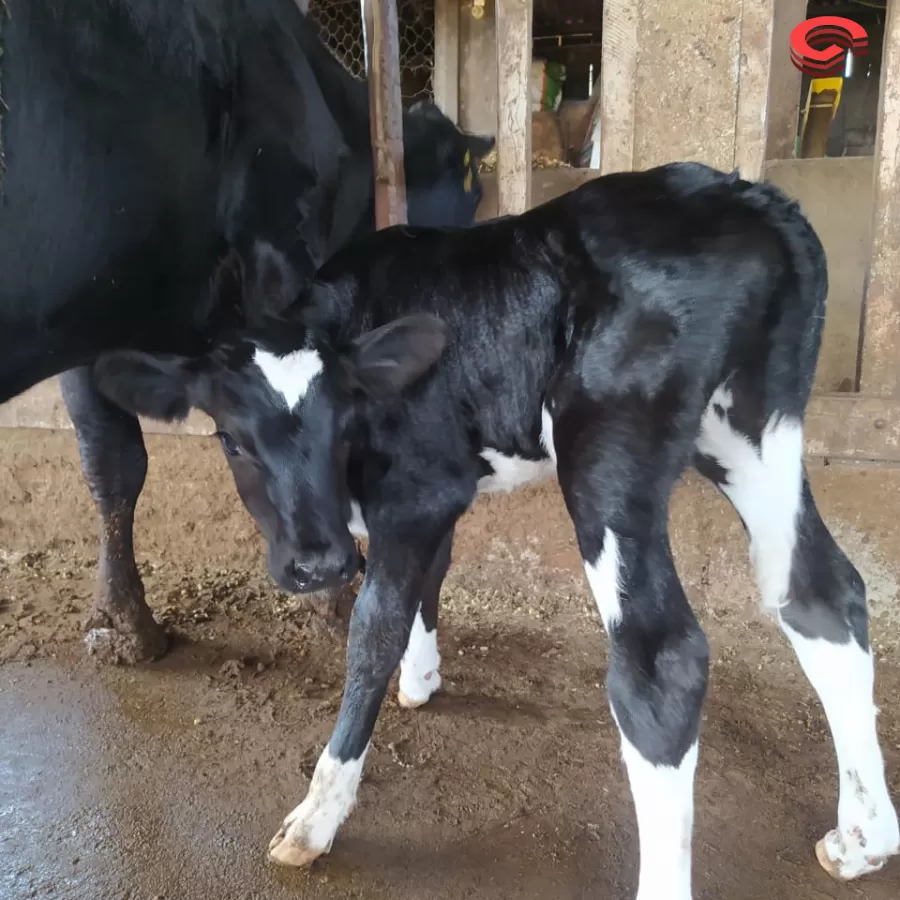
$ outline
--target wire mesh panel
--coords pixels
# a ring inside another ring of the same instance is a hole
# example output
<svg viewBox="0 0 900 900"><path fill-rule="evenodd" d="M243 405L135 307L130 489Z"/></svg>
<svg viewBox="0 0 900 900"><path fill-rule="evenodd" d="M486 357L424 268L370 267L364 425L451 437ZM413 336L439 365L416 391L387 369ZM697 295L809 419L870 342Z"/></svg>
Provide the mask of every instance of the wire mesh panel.
<svg viewBox="0 0 900 900"><path fill-rule="evenodd" d="M434 0L397 0L400 59L401 92L404 102L411 103L421 99L433 100L434 32ZM365 76L366 65L360 0L311 0L307 14L318 24L325 43L344 68L359 79Z"/></svg>

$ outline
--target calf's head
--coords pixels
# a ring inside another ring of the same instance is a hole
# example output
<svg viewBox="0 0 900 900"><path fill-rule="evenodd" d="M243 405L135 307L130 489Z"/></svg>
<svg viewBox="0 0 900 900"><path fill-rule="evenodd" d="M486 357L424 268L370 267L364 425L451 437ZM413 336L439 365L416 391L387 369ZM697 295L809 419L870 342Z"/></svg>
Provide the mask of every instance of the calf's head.
<svg viewBox="0 0 900 900"><path fill-rule="evenodd" d="M495 138L462 132L435 104L422 101L412 106L404 119L404 164L407 192L408 220L411 225L435 227L455 226L466 227L472 224L483 196L483 190L478 171L479 163L495 146Z"/></svg>
<svg viewBox="0 0 900 900"><path fill-rule="evenodd" d="M400 319L341 346L332 346L305 327L282 322L269 328L269 337L242 338L220 345L201 359L131 352L108 355L94 365L95 384L104 395L135 414L168 420L183 418L191 408L199 408L213 419L242 501L254 517L267 541L269 572L281 588L296 593L312 592L352 580L363 562L350 528L350 499L347 484L347 461L352 439L369 403L390 401L437 362L445 346L445 329L441 320L425 315Z"/></svg>

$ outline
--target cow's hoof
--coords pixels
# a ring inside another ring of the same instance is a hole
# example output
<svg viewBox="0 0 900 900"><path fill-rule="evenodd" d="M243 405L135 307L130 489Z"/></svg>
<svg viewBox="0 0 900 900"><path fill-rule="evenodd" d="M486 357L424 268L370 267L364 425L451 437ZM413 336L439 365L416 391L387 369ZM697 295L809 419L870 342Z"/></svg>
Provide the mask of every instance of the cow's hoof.
<svg viewBox="0 0 900 900"><path fill-rule="evenodd" d="M423 698L414 698L410 697L402 691L398 691L397 700L399 705L404 708L412 710L424 706L430 699L430 695Z"/></svg>
<svg viewBox="0 0 900 900"><path fill-rule="evenodd" d="M398 704L402 707L408 709L416 709L424 706L441 687L441 676L435 669L422 677L401 677L397 698Z"/></svg>
<svg viewBox="0 0 900 900"><path fill-rule="evenodd" d="M165 655L169 647L169 638L163 627L150 617L150 621L142 622L140 629L127 629L115 626L108 622L97 621L96 617L89 625L84 640L89 655L101 663L121 665L134 665L152 661Z"/></svg>
<svg viewBox="0 0 900 900"><path fill-rule="evenodd" d="M271 840L269 844L268 853L270 860L282 865L298 868L308 867L319 857L328 853L332 847L330 841L325 847L317 848L309 845L309 836L304 833L306 829L298 826L298 818L294 816L299 810L299 806L285 821L279 831Z"/></svg>
<svg viewBox="0 0 900 900"><path fill-rule="evenodd" d="M355 808L357 790L361 776L365 751L359 758L342 761L331 754L327 746L318 761L305 799L283 820L281 828L269 843L268 854L271 860L280 864L295 867L309 866L316 858L329 852L336 834L342 824Z"/></svg>
<svg viewBox="0 0 900 900"><path fill-rule="evenodd" d="M309 867L316 859L323 855L325 851L299 847L291 843L289 839L280 832L270 841L269 858L274 862L281 865L297 868Z"/></svg>
<svg viewBox="0 0 900 900"><path fill-rule="evenodd" d="M424 705L431 698L419 699L413 699L409 697L403 692L399 690L397 697L398 704L402 707L408 709L415 709Z"/></svg>
<svg viewBox="0 0 900 900"><path fill-rule="evenodd" d="M880 870L886 863L890 857L900 853L900 846L886 852L866 852L867 842L860 829L855 829L845 836L835 828L816 844L816 856L823 869L833 878L840 881L849 881Z"/></svg>

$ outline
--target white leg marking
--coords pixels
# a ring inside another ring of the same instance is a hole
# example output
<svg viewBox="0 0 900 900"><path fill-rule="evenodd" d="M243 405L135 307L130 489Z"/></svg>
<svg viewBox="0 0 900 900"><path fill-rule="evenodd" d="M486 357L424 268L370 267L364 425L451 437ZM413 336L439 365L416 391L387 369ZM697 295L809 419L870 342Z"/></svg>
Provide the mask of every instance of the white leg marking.
<svg viewBox="0 0 900 900"><path fill-rule="evenodd" d="M351 501L351 518L348 524L348 529L354 536L366 538L369 537L367 528L359 504L355 501Z"/></svg>
<svg viewBox="0 0 900 900"><path fill-rule="evenodd" d="M438 651L437 638L437 630L426 631L421 613L417 612L411 631L406 651L401 662L398 698L400 705L410 709L424 705L441 686L439 668L441 659Z"/></svg>
<svg viewBox="0 0 900 900"><path fill-rule="evenodd" d="M525 484L541 482L556 473L556 457L553 442L553 423L549 412L545 406L542 409L542 427L540 442L549 459L529 460L514 456L507 456L490 447L485 447L479 455L493 468L493 474L479 479L478 486L478 493L509 492Z"/></svg>
<svg viewBox="0 0 900 900"><path fill-rule="evenodd" d="M693 819L693 785L698 756L698 743L693 743L678 767L654 766L622 734L622 754L626 767L634 803L639 833L640 870L637 900L691 900L691 850Z"/></svg>
<svg viewBox="0 0 900 900"><path fill-rule="evenodd" d="M307 393L311 383L323 370L323 363L318 351L309 349L298 350L280 357L257 347L254 354L254 361L272 388L282 396L289 410L293 408Z"/></svg>
<svg viewBox="0 0 900 900"><path fill-rule="evenodd" d="M555 466L551 459L531 460L503 454L492 448L485 448L480 455L493 468L493 473L478 480L478 493L509 492L523 485L542 481L554 474Z"/></svg>
<svg viewBox="0 0 900 900"><path fill-rule="evenodd" d="M770 609L781 609L788 601L790 575L796 541L796 525L802 502L802 463L803 441L802 424L797 420L776 415L769 420L763 431L759 450L743 435L733 430L724 414L720 416L715 407L727 412L733 403L731 392L721 385L714 393L705 411L696 445L698 451L716 460L727 471L728 479L722 489L732 502L745 523L750 539L750 554L764 606Z"/></svg>
<svg viewBox="0 0 900 900"><path fill-rule="evenodd" d="M327 746L319 759L306 798L285 819L281 828L269 843L269 855L271 859L285 865L299 867L309 865L319 856L329 852L338 829L353 809L368 745L360 758L343 762L332 756Z"/></svg>
<svg viewBox="0 0 900 900"><path fill-rule="evenodd" d="M782 621L781 626L788 637L809 680L818 694L826 714L835 745L839 771L838 825L817 844L816 851L820 862L831 875L842 880L849 880L880 869L891 855L900 853L900 830L896 813L890 799L885 779L884 763L877 736L876 720L877 710L873 701L874 668L871 654L865 652L852 640L845 644L834 644L821 639L807 639Z"/></svg>
<svg viewBox="0 0 900 900"><path fill-rule="evenodd" d="M588 581L600 615L607 633L621 621L622 615L618 541L616 535L607 527L604 533L603 548L599 557L594 563L584 562Z"/></svg>
<svg viewBox="0 0 900 900"><path fill-rule="evenodd" d="M541 443L555 466L557 461L553 435L553 421L550 413L546 406L542 406L542 420Z"/></svg>

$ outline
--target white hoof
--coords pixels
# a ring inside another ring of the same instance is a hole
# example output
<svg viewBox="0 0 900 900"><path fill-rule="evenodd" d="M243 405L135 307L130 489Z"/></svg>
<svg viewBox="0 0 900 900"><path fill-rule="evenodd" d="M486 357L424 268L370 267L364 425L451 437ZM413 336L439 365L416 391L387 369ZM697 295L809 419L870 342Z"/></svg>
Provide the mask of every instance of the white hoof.
<svg viewBox="0 0 900 900"><path fill-rule="evenodd" d="M284 866L293 866L299 869L309 865L330 850L334 835L322 841L328 830L324 822L316 822L310 808L304 809L305 800L282 822L281 827L269 843L269 859Z"/></svg>
<svg viewBox="0 0 900 900"><path fill-rule="evenodd" d="M836 880L849 881L880 870L892 856L900 854L900 846L895 842L887 849L883 846L870 846L860 827L854 827L843 833L835 829L826 834L816 845L816 856L823 869Z"/></svg>
<svg viewBox="0 0 900 900"><path fill-rule="evenodd" d="M280 829L269 843L268 854L271 860L280 864L295 867L309 866L316 858L329 852L338 829L353 809L367 748L359 759L343 762L331 756L327 746L317 764L307 796L285 819Z"/></svg>
<svg viewBox="0 0 900 900"><path fill-rule="evenodd" d="M436 630L426 631L421 615L417 612L410 634L406 651L401 662L399 683L398 702L402 707L413 709L424 705L441 686L441 679L439 674L440 656L438 651Z"/></svg>
<svg viewBox="0 0 900 900"><path fill-rule="evenodd" d="M405 678L401 676L397 700L400 706L409 709L416 709L426 704L429 700L441 687L441 676L435 669L420 678Z"/></svg>

